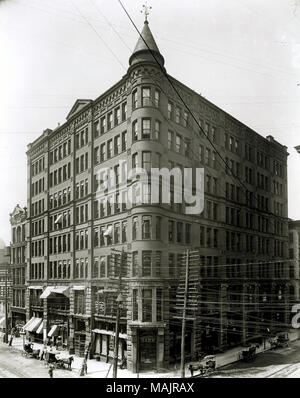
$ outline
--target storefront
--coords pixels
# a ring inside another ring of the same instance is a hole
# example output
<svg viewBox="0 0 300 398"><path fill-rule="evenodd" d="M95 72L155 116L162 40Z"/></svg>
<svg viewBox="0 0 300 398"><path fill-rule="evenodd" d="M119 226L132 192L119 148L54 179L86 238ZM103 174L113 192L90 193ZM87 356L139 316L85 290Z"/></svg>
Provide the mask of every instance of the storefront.
<svg viewBox="0 0 300 398"><path fill-rule="evenodd" d="M12 322L12 326L15 327L17 327L19 329L23 328L26 323L26 314L25 310L20 312L19 312L15 310L13 311L11 311Z"/></svg>
<svg viewBox="0 0 300 398"><path fill-rule="evenodd" d="M102 361L109 362L113 359L114 355L115 337L115 333L113 330L99 329L92 330L93 335L92 335L94 351L93 356L98 359ZM121 361L124 357L127 358L127 334L123 333L119 333L119 340L118 357Z"/></svg>
<svg viewBox="0 0 300 398"><path fill-rule="evenodd" d="M140 371L147 370L157 369L157 329L153 329L145 330L140 329L138 332L138 348L139 346L138 355L138 362Z"/></svg>
<svg viewBox="0 0 300 398"><path fill-rule="evenodd" d="M49 321L49 330L47 334L48 340L52 342L58 349L66 349L68 345L68 334L69 336L68 327L68 318L64 316L58 316L55 318L51 318Z"/></svg>
<svg viewBox="0 0 300 398"><path fill-rule="evenodd" d="M33 316L24 326L23 328L26 333L27 331L27 337L31 339L33 341L42 342L43 340L43 320L42 318Z"/></svg>

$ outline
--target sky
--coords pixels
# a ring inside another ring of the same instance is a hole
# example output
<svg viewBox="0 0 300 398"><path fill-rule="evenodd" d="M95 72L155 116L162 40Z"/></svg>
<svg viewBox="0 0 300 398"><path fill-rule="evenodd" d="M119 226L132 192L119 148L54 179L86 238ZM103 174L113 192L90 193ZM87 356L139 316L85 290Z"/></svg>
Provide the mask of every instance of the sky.
<svg viewBox="0 0 300 398"><path fill-rule="evenodd" d="M129 58L138 39L138 35L121 6L118 0L0 0L0 236L8 245L11 241L9 216L17 203L26 207L27 185L27 145L32 142L47 128L52 129L65 122L67 115L77 98L94 99L118 81L126 73ZM265 137L271 135L288 148L289 218L300 219L300 156L293 147L300 144L300 0L151 0L150 5L149 25L165 61L165 66L168 73ZM123 4L138 27L142 29L144 17L141 12L144 0L122 0Z"/></svg>

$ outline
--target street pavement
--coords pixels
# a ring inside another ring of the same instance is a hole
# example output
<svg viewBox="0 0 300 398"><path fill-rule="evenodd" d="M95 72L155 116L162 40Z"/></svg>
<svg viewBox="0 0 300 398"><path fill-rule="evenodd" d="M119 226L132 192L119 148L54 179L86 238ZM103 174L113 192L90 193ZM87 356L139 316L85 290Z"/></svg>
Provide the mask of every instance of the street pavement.
<svg viewBox="0 0 300 398"><path fill-rule="evenodd" d="M289 347L271 350L265 352L258 355L250 362L244 362L240 361L230 365L217 369L215 373L210 377L215 378L300 378L300 341L298 340L290 343Z"/></svg>
<svg viewBox="0 0 300 398"><path fill-rule="evenodd" d="M50 377L48 373L49 368L41 360L22 356L23 342L22 337L13 339L12 347L3 342L3 338L0 334L0 378L48 378ZM87 361L87 375L81 377L80 374L83 358L73 355L74 361L72 364L72 371L65 369L54 369L54 378L113 378L113 370L111 364L94 360L94 359ZM160 372L148 372L137 375L125 369L118 369L117 374L117 378L167 378L180 377L178 368L176 371L165 370ZM43 344L34 343L34 349L38 349L43 347Z"/></svg>
<svg viewBox="0 0 300 398"><path fill-rule="evenodd" d="M210 377L216 378L300 378L300 340L291 342L289 347L280 349L266 351L259 354L252 361L247 363L239 361L226 366L219 367ZM23 343L22 338L14 338L12 347L6 345L0 335L0 378L49 378L48 368L43 361L36 359L22 356ZM87 375L80 377L80 372L83 359L74 355L74 361L72 365L72 371L65 369L55 369L53 378L112 378L112 368L111 364L97 361L92 359L87 361ZM180 377L180 372L179 367L173 370L162 370L159 372L148 372L137 375L130 372L126 369L118 369L118 378L176 378ZM41 348L43 345L34 343L34 349ZM186 377L190 377L190 372L186 369ZM228 353L227 358L231 359L233 353ZM223 358L221 357L216 361L220 363Z"/></svg>

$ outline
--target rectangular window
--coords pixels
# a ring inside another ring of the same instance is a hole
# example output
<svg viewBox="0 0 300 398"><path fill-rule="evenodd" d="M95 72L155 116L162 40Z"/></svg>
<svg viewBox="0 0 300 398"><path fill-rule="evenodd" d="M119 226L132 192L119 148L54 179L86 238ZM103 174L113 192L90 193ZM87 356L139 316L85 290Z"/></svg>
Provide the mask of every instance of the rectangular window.
<svg viewBox="0 0 300 398"><path fill-rule="evenodd" d="M176 151L177 153L181 153L182 142L182 138L181 136L177 134L176 137Z"/></svg>
<svg viewBox="0 0 300 398"><path fill-rule="evenodd" d="M149 106L151 105L150 88L146 87L143 87L142 90L142 106Z"/></svg>
<svg viewBox="0 0 300 398"><path fill-rule="evenodd" d="M154 103L156 107L159 107L160 103L160 93L156 88L155 93Z"/></svg>
<svg viewBox="0 0 300 398"><path fill-rule="evenodd" d="M132 155L132 168L134 168L138 167L138 154L136 153Z"/></svg>
<svg viewBox="0 0 300 398"><path fill-rule="evenodd" d="M175 122L179 124L180 124L181 114L181 110L180 108L176 106L175 115Z"/></svg>
<svg viewBox="0 0 300 398"><path fill-rule="evenodd" d="M138 276L138 252L136 251L132 253L132 275L133 277Z"/></svg>
<svg viewBox="0 0 300 398"><path fill-rule="evenodd" d="M174 240L174 221L169 221L169 242L173 242Z"/></svg>
<svg viewBox="0 0 300 398"><path fill-rule="evenodd" d="M157 288L156 291L156 305L157 321L162 321L163 317L163 310L162 312L163 306L163 291L161 288Z"/></svg>
<svg viewBox="0 0 300 398"><path fill-rule="evenodd" d="M112 139L108 141L107 144L107 159L109 159L113 156L112 145L113 144Z"/></svg>
<svg viewBox="0 0 300 398"><path fill-rule="evenodd" d="M137 121L134 121L132 125L132 137L133 141L137 141L138 139L138 128Z"/></svg>
<svg viewBox="0 0 300 398"><path fill-rule="evenodd" d="M109 131L112 127L113 117L113 115L112 112L108 113L107 120L107 128Z"/></svg>
<svg viewBox="0 0 300 398"><path fill-rule="evenodd" d="M127 118L127 104L126 102L122 104L122 121L125 121Z"/></svg>
<svg viewBox="0 0 300 398"><path fill-rule="evenodd" d="M106 118L104 117L103 116L100 120L100 133L101 135L105 133L106 127Z"/></svg>
<svg viewBox="0 0 300 398"><path fill-rule="evenodd" d="M142 251L142 276L144 277L151 276L151 256L152 252L150 251Z"/></svg>
<svg viewBox="0 0 300 398"><path fill-rule="evenodd" d="M114 124L115 122L115 126L119 124L121 121L121 111L119 106L118 108L116 108L114 112L115 117Z"/></svg>
<svg viewBox="0 0 300 398"><path fill-rule="evenodd" d="M132 108L135 109L136 109L138 104L137 101L137 90L135 90L134 92L133 90L132 97Z"/></svg>
<svg viewBox="0 0 300 398"><path fill-rule="evenodd" d="M133 217L132 222L132 239L135 240L137 239L137 233L138 221L137 217Z"/></svg>
<svg viewBox="0 0 300 398"><path fill-rule="evenodd" d="M137 289L133 289L132 292L132 302L133 306L132 311L132 319L133 321L137 321L138 319L138 291Z"/></svg>
<svg viewBox="0 0 300 398"><path fill-rule="evenodd" d="M74 311L75 313L84 314L85 312L85 298L84 291L77 291L79 290L73 292L75 293L74 300Z"/></svg>
<svg viewBox="0 0 300 398"><path fill-rule="evenodd" d="M115 137L114 138L114 155L118 155L121 151L120 141L120 137L119 135Z"/></svg>
<svg viewBox="0 0 300 398"><path fill-rule="evenodd" d="M173 139L174 133L172 131L168 131L168 149L171 150L173 149Z"/></svg>
<svg viewBox="0 0 300 398"><path fill-rule="evenodd" d="M162 217L158 216L156 218L156 238L157 240L161 239L161 218Z"/></svg>
<svg viewBox="0 0 300 398"><path fill-rule="evenodd" d="M152 320L152 290L150 289L143 289L142 292L142 321L145 322L151 322Z"/></svg>
<svg viewBox="0 0 300 398"><path fill-rule="evenodd" d="M149 119L142 119L142 139L150 139L151 137L151 120Z"/></svg>
<svg viewBox="0 0 300 398"><path fill-rule="evenodd" d="M191 230L191 226L190 224L186 224L185 236L186 244L190 244L191 242L191 234L190 236Z"/></svg>
<svg viewBox="0 0 300 398"><path fill-rule="evenodd" d="M142 168L148 171L149 170L151 169L151 152L145 151L143 151L142 154Z"/></svg>
<svg viewBox="0 0 300 398"><path fill-rule="evenodd" d="M159 141L160 139L160 138L161 122L157 120L156 119L155 124L154 136L153 138L154 140Z"/></svg>
<svg viewBox="0 0 300 398"><path fill-rule="evenodd" d="M125 130L122 134L122 151L125 151L127 148L127 133Z"/></svg>
<svg viewBox="0 0 300 398"><path fill-rule="evenodd" d="M177 243L182 243L183 237L183 223L181 222L177 222Z"/></svg>
<svg viewBox="0 0 300 398"><path fill-rule="evenodd" d="M142 221L142 239L150 239L151 237L151 217L147 216L143 216Z"/></svg>
<svg viewBox="0 0 300 398"><path fill-rule="evenodd" d="M170 102L168 102L168 118L171 120L173 120L173 112L174 112L173 108L173 104Z"/></svg>

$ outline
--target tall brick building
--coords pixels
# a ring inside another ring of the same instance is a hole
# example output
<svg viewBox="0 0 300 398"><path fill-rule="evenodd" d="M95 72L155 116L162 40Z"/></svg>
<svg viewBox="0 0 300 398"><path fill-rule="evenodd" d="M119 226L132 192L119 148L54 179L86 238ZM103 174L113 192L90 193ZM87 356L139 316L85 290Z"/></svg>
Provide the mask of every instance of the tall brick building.
<svg viewBox="0 0 300 398"><path fill-rule="evenodd" d="M291 262L290 266L293 280L292 283L294 287L295 299L298 303L300 296L300 266L299 262L300 256L300 220L289 220L289 257Z"/></svg>
<svg viewBox="0 0 300 398"><path fill-rule="evenodd" d="M91 342L91 354L105 360L112 359L118 286L119 264L113 250L123 250L127 255L126 265L123 269L120 344L119 356L126 355L128 367L134 372L167 367L174 356L180 353L181 322L175 312L178 279L181 274L182 255L187 248L199 249L199 304L195 320L187 321L187 356L193 357L199 349L209 352L263 337L268 327L275 331L288 327L289 301L291 291L288 261L287 186L287 149L270 136L264 138L174 78L167 75L201 125L203 132L178 97L165 76L164 61L146 21L141 32L151 52L140 37L130 58L127 74L111 88L95 100L83 99L77 100L67 116L67 122L53 130L46 129L40 137L28 146L28 216L30 227L28 247L27 286L27 320L32 319L30 329L42 338L61 336L63 343L76 353L82 354L85 346ZM152 167L181 168L205 167L205 206L202 215L186 215L184 204L148 204L118 204L121 160L126 162L129 169L140 166L147 170ZM113 169L115 193L103 197L98 193L99 172L104 166ZM217 152L222 155L228 166L226 170Z"/></svg>
<svg viewBox="0 0 300 398"><path fill-rule="evenodd" d="M10 254L11 252L10 264L12 297L11 310L11 320L12 326L17 326L21 327L25 325L26 321L26 299L25 301L26 291L25 278L27 262L27 256L26 251L28 230L27 232L27 209L17 205L10 215L11 231L11 237Z"/></svg>

